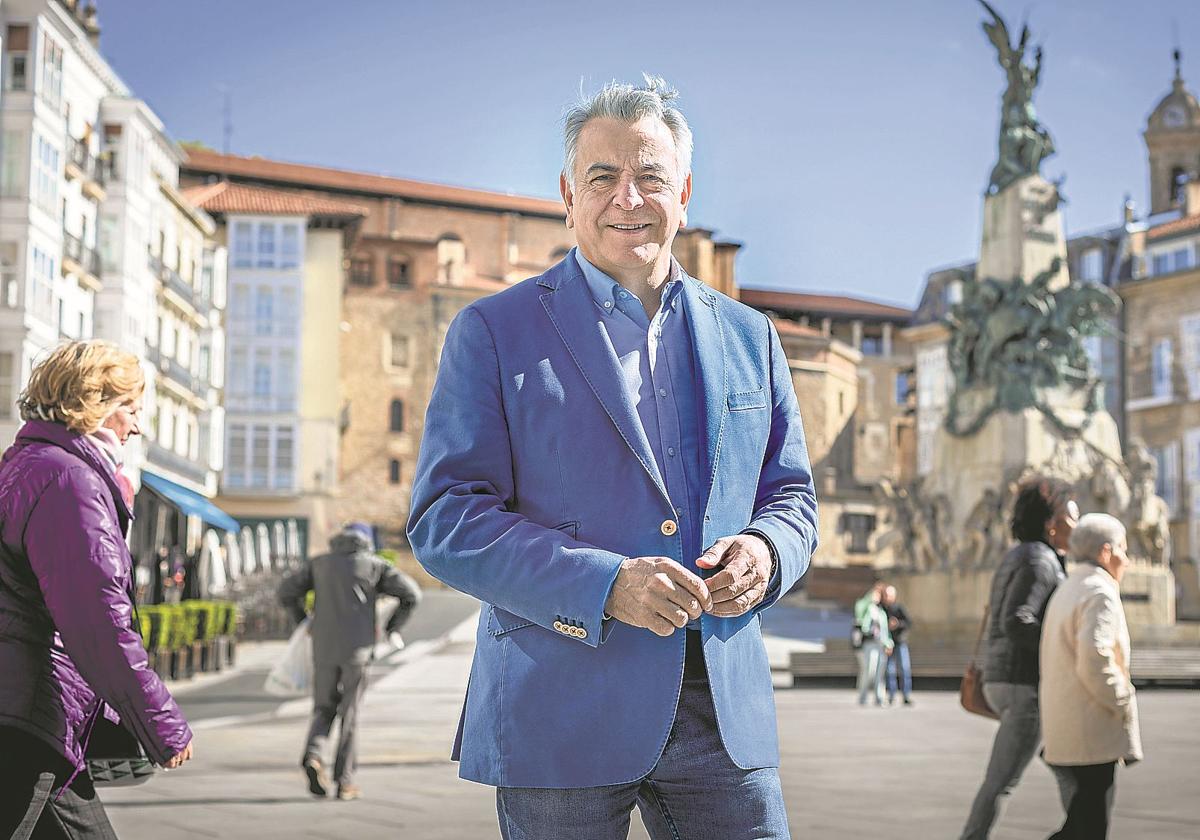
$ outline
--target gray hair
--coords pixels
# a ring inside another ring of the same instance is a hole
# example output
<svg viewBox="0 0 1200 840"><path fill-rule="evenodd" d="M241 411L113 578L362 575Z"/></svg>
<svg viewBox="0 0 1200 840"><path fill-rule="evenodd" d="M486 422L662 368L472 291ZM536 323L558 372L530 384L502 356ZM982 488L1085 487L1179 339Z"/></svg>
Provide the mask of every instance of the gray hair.
<svg viewBox="0 0 1200 840"><path fill-rule="evenodd" d="M1126 527L1112 515L1101 513L1090 513L1081 517L1073 530L1069 540L1068 559L1074 562L1095 564L1102 549L1107 544L1114 548L1126 542Z"/></svg>
<svg viewBox="0 0 1200 840"><path fill-rule="evenodd" d="M590 96L581 94L579 101L567 108L564 117L564 175L569 185L574 189L574 172L579 136L587 122L596 118L610 118L631 123L646 117L655 117L661 120L671 132L675 143L681 181L690 172L693 147L692 133L682 112L672 104L679 96L678 91L660 77L643 74L644 86L636 86L627 83L609 82L598 92Z"/></svg>

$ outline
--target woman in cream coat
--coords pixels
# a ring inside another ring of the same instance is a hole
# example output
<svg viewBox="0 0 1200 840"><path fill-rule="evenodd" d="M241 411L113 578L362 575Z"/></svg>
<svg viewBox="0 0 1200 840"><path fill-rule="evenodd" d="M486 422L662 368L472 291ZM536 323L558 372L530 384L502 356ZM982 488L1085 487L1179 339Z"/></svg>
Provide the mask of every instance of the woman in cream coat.
<svg viewBox="0 0 1200 840"><path fill-rule="evenodd" d="M1105 514L1088 514L1080 519L1070 539L1068 559L1076 564L1051 598L1046 613L1040 651L1041 666L1040 703L1045 759L1056 774L1067 819L1051 840L1078 838L1101 840L1106 837L1115 786L1115 768L1118 761L1129 765L1142 758L1135 694L1130 677L1130 642L1118 585L1129 564L1125 529L1117 519Z"/></svg>

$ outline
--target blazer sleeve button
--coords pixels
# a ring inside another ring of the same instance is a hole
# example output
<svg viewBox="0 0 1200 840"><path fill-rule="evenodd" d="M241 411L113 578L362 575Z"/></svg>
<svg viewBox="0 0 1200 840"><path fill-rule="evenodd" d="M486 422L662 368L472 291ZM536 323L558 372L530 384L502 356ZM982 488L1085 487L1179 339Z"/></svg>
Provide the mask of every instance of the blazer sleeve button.
<svg viewBox="0 0 1200 840"><path fill-rule="evenodd" d="M677 523L673 520L667 519L669 520L664 520L660 527L662 535L670 537L677 533L678 528Z"/></svg>

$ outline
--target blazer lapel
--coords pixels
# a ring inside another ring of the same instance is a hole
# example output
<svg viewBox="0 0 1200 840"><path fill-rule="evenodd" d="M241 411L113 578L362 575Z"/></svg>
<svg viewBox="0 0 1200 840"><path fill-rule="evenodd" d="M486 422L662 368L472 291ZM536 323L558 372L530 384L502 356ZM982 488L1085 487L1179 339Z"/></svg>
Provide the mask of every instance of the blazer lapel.
<svg viewBox="0 0 1200 840"><path fill-rule="evenodd" d="M581 271L572 255L538 280L539 284L550 289L540 299L550 319L591 389L626 443L642 465L665 500L670 499L639 418L623 384L623 374L611 343L601 325L601 318Z"/></svg>
<svg viewBox="0 0 1200 840"><path fill-rule="evenodd" d="M706 510L716 472L727 405L724 339L715 296L709 289L698 281L685 275L683 292L684 306L692 339L699 381L702 391L702 422L708 470L701 509Z"/></svg>

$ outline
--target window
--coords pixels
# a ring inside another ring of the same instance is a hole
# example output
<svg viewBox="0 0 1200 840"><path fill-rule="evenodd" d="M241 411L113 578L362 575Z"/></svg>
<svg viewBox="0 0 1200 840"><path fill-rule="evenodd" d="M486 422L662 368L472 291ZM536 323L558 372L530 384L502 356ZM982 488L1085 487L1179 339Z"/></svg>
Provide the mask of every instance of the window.
<svg viewBox="0 0 1200 840"><path fill-rule="evenodd" d="M1152 255L1152 269L1151 273L1154 275L1164 274L1169 272L1169 256L1165 253Z"/></svg>
<svg viewBox="0 0 1200 840"><path fill-rule="evenodd" d="M396 259L391 259L388 264L387 280L390 288L395 289L405 289L411 286L409 275L409 267L407 261Z"/></svg>
<svg viewBox="0 0 1200 840"><path fill-rule="evenodd" d="M1182 364L1187 383L1189 400L1200 400L1200 312L1180 318L1180 330L1182 342Z"/></svg>
<svg viewBox="0 0 1200 840"><path fill-rule="evenodd" d="M253 374L253 394L256 399L265 399L271 397L271 359L269 350L260 349L255 351L255 358Z"/></svg>
<svg viewBox="0 0 1200 840"><path fill-rule="evenodd" d="M910 374L906 371L902 371L895 374L895 402L897 406L906 406L910 389Z"/></svg>
<svg viewBox="0 0 1200 840"><path fill-rule="evenodd" d="M351 262L351 282L356 285L368 286L374 284L372 266L372 261L368 258L360 257L354 258Z"/></svg>
<svg viewBox="0 0 1200 840"><path fill-rule="evenodd" d="M16 243L0 243L0 307L14 309L18 307L19 301L20 278L17 270L18 248Z"/></svg>
<svg viewBox="0 0 1200 840"><path fill-rule="evenodd" d="M854 513L844 513L843 518L843 532L848 537L846 551L852 554L864 554L869 552L869 539L875 528L876 517L870 514Z"/></svg>
<svg viewBox="0 0 1200 840"><path fill-rule="evenodd" d="M35 144L36 150L32 185L32 195L36 203L49 213L57 214L59 210L58 193L60 152L47 141L38 135Z"/></svg>
<svg viewBox="0 0 1200 840"><path fill-rule="evenodd" d="M275 225L271 223L260 223L258 227L257 248L257 267L262 268L273 268L276 264L276 250Z"/></svg>
<svg viewBox="0 0 1200 840"><path fill-rule="evenodd" d="M57 260L36 246L32 248L29 276L29 286L27 294L27 301L30 312L49 324L54 312L53 289L53 279L57 270Z"/></svg>
<svg viewBox="0 0 1200 840"><path fill-rule="evenodd" d="M300 227L296 224L290 223L281 225L281 246L279 267L283 269L290 269L299 267L300 261Z"/></svg>
<svg viewBox="0 0 1200 840"><path fill-rule="evenodd" d="M390 367L402 369L408 368L410 361L410 337L404 334L390 333L388 349L389 353L387 362Z"/></svg>
<svg viewBox="0 0 1200 840"><path fill-rule="evenodd" d="M233 259L233 267L246 268L253 266L253 244L251 223L246 221L239 221L234 224Z"/></svg>
<svg viewBox="0 0 1200 840"><path fill-rule="evenodd" d="M389 482L394 485L401 483L401 462L397 459L391 459L389 462Z"/></svg>
<svg viewBox="0 0 1200 840"><path fill-rule="evenodd" d="M279 289L278 320L278 334L284 336L295 336L299 321L299 314L297 310L297 292L294 286L285 286Z"/></svg>
<svg viewBox="0 0 1200 840"><path fill-rule="evenodd" d="M1172 397L1172 367L1173 363L1172 342L1170 338L1165 338L1157 340L1153 347L1151 363L1152 385L1152 397L1168 398Z"/></svg>
<svg viewBox="0 0 1200 840"><path fill-rule="evenodd" d="M1172 271L1181 271L1190 268L1192 264L1192 247L1183 247L1172 252Z"/></svg>
<svg viewBox="0 0 1200 840"><path fill-rule="evenodd" d="M448 285L460 285L463 281L465 273L466 255L464 243L454 234L445 234L437 243L437 255L439 270L439 282Z"/></svg>
<svg viewBox="0 0 1200 840"><path fill-rule="evenodd" d="M289 426L278 426L276 430L274 475L271 487L278 489L289 489L293 486L294 464L294 444L293 429Z"/></svg>
<svg viewBox="0 0 1200 840"><path fill-rule="evenodd" d="M50 38L48 34L42 33L42 39L40 95L56 108L61 102L63 67L63 48Z"/></svg>
<svg viewBox="0 0 1200 840"><path fill-rule="evenodd" d="M119 176L118 164L118 155L122 137L122 126L118 124L105 124L103 128L102 158L106 158L105 167L105 173L106 180L113 181L117 180Z"/></svg>
<svg viewBox="0 0 1200 840"><path fill-rule="evenodd" d="M4 43L6 58L4 73L8 89L14 91L24 91L28 89L28 67L29 27L25 25L9 25Z"/></svg>
<svg viewBox="0 0 1200 840"><path fill-rule="evenodd" d="M1175 519L1178 513L1179 501L1179 475L1180 447L1178 442L1172 442L1164 446L1154 448L1153 452L1158 466L1155 493L1165 501L1168 507L1170 518Z"/></svg>
<svg viewBox="0 0 1200 840"><path fill-rule="evenodd" d="M276 380L276 394L277 398L276 411L293 411L295 404L295 356L292 350L280 350L277 357Z"/></svg>
<svg viewBox="0 0 1200 840"><path fill-rule="evenodd" d="M256 288L255 305L255 334L263 336L272 334L274 326L274 290L268 286L260 286Z"/></svg>
<svg viewBox="0 0 1200 840"><path fill-rule="evenodd" d="M1185 481L1192 485L1200 483L1200 426L1186 430L1184 438L1184 475ZM1200 495L1194 487L1192 491L1194 498Z"/></svg>
<svg viewBox="0 0 1200 840"><path fill-rule="evenodd" d="M12 197L23 197L26 189L24 174L26 143L24 132L19 131L5 130L2 135L3 148L0 163L0 194Z"/></svg>
<svg viewBox="0 0 1200 840"><path fill-rule="evenodd" d="M0 352L0 419L11 419L16 398L15 389L16 383L14 375L14 354L10 352Z"/></svg>
<svg viewBox="0 0 1200 840"><path fill-rule="evenodd" d="M861 351L864 355L877 356L882 354L882 338L878 336L863 336L861 340Z"/></svg>
<svg viewBox="0 0 1200 840"><path fill-rule="evenodd" d="M389 428L391 432L403 432L403 401L399 399L393 399L390 404L389 417Z"/></svg>
<svg viewBox="0 0 1200 840"><path fill-rule="evenodd" d="M270 462L270 427L265 425L254 425L251 432L250 447L250 483L252 487L268 487Z"/></svg>
<svg viewBox="0 0 1200 840"><path fill-rule="evenodd" d="M1080 259L1080 278L1083 282L1094 283L1101 283L1103 271L1103 251L1097 247L1084 251Z"/></svg>

